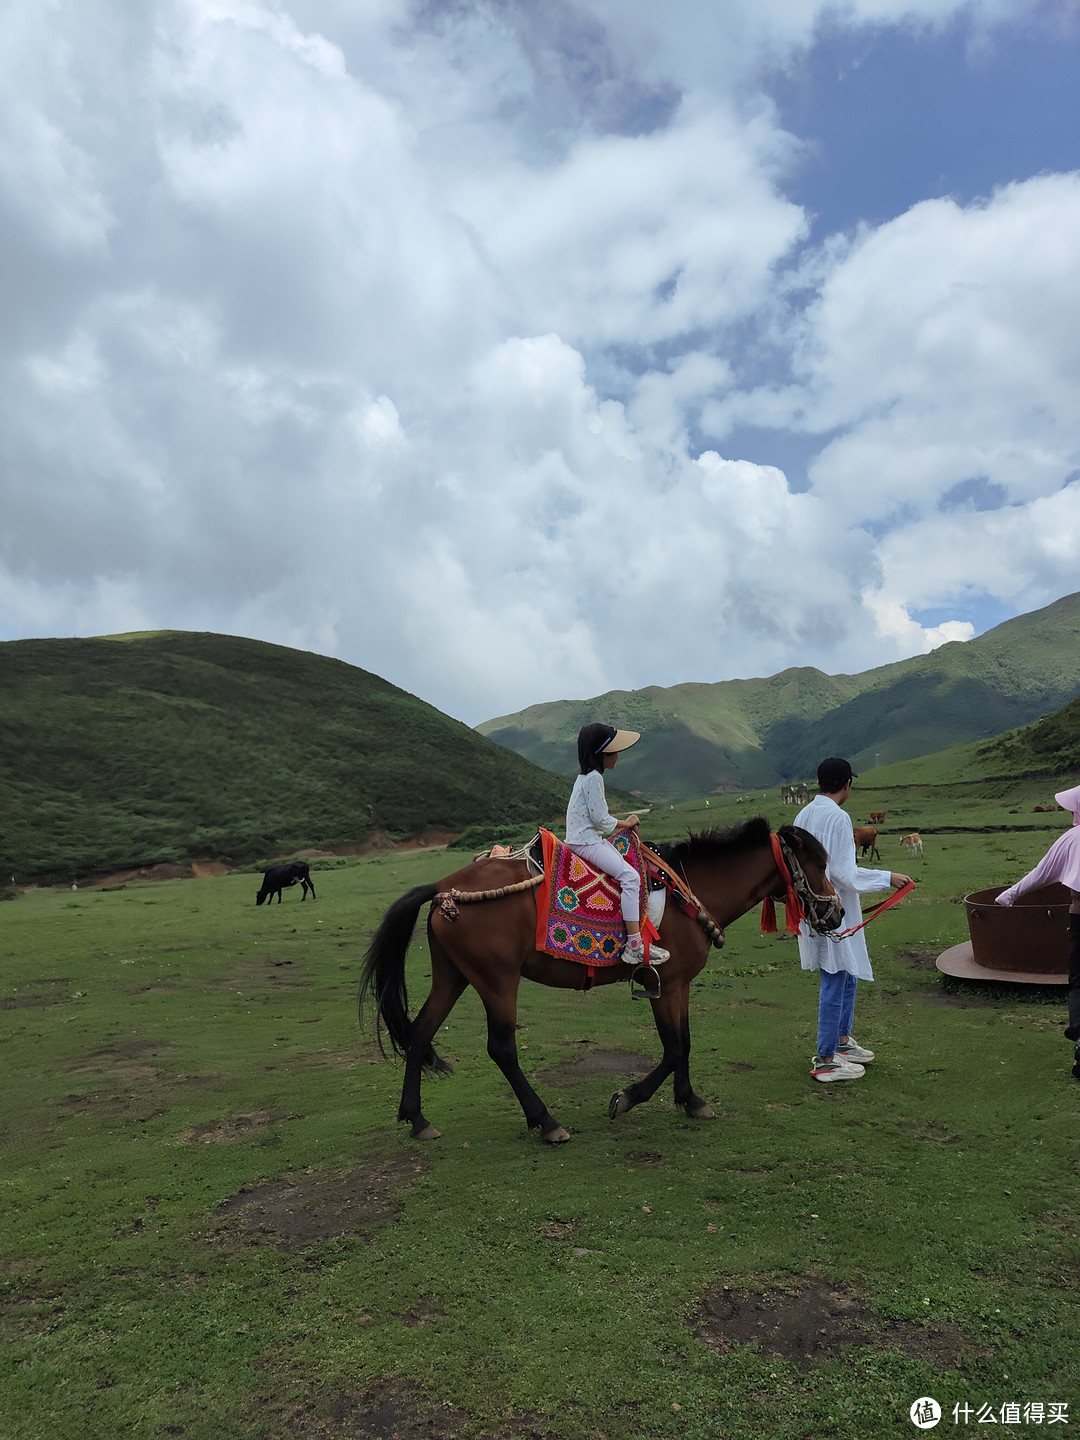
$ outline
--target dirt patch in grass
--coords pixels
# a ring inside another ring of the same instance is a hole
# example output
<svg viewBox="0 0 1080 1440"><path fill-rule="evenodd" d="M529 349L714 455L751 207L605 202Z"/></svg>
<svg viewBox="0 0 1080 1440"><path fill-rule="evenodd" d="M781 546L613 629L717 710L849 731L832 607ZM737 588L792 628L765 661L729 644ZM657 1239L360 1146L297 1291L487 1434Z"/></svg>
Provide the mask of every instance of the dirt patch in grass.
<svg viewBox="0 0 1080 1440"><path fill-rule="evenodd" d="M119 1109L125 1109L145 1097L127 1090L123 1091L112 1089L97 1089L70 1093L57 1102L61 1113L67 1115L86 1114L90 1112L99 1112L103 1115L110 1111L117 1113ZM143 1086L146 1078L156 1078L155 1073L151 1071L149 1077L135 1077L133 1083ZM125 1077L112 1076L113 1080Z"/></svg>
<svg viewBox="0 0 1080 1440"><path fill-rule="evenodd" d="M630 1164L658 1164L663 1163L664 1157L661 1152L644 1149L634 1149L626 1151L625 1160Z"/></svg>
<svg viewBox="0 0 1080 1440"><path fill-rule="evenodd" d="M286 1251L325 1240L365 1234L397 1218L397 1198L426 1168L410 1154L376 1159L342 1174L316 1172L287 1175L240 1191L215 1208L217 1237L273 1244Z"/></svg>
<svg viewBox="0 0 1080 1440"><path fill-rule="evenodd" d="M915 969L933 972L936 968L936 959L939 952L932 949L922 949L911 948L907 949L899 949L894 952L897 960Z"/></svg>
<svg viewBox="0 0 1080 1440"><path fill-rule="evenodd" d="M961 1143L962 1137L949 1131L944 1125L935 1121L900 1121L898 1127L902 1132L913 1138L927 1140L946 1145L955 1145Z"/></svg>
<svg viewBox="0 0 1080 1440"><path fill-rule="evenodd" d="M155 1078L157 1073L151 1066L138 1066L131 1063L145 1056L171 1047L172 1042L133 1038L113 1041L92 1052L82 1064L71 1067L71 1074L97 1074L110 1073L115 1079L130 1080Z"/></svg>
<svg viewBox="0 0 1080 1440"><path fill-rule="evenodd" d="M928 1360L943 1369L976 1356L978 1350L956 1327L946 1324L932 1327L879 1317L865 1297L849 1287L833 1285L822 1279L812 1278L786 1289L748 1290L719 1285L707 1292L691 1324L704 1343L717 1354L732 1354L739 1346L752 1345L763 1355L788 1361L803 1370L828 1360L846 1348L866 1347Z"/></svg>
<svg viewBox="0 0 1080 1440"><path fill-rule="evenodd" d="M377 1382L358 1395L338 1394L285 1404L263 1401L263 1406L274 1414L272 1428L254 1432L256 1440L304 1440L304 1436L323 1440L455 1440L464 1434L479 1440L550 1440L551 1433L540 1418L517 1413L480 1427L462 1411L446 1403L434 1404L399 1383Z"/></svg>
<svg viewBox="0 0 1080 1440"><path fill-rule="evenodd" d="M224 1118L207 1120L179 1134L178 1138L188 1142L227 1143L235 1141L249 1134L260 1127L264 1127L286 1118L300 1118L286 1116L284 1112L259 1111L242 1113Z"/></svg>
<svg viewBox="0 0 1080 1440"><path fill-rule="evenodd" d="M66 1308L61 1295L43 1295L28 1291L15 1291L5 1295L0 1303L0 1322L7 1338L24 1340L41 1336L55 1329Z"/></svg>
<svg viewBox="0 0 1080 1440"><path fill-rule="evenodd" d="M597 1074L642 1077L653 1069L656 1061L648 1055L613 1050L589 1049L573 1060L565 1061L537 1072L536 1078L546 1084L555 1086L570 1085Z"/></svg>
<svg viewBox="0 0 1080 1440"><path fill-rule="evenodd" d="M896 959L916 970L933 974L936 984L919 986L909 997L928 1005L962 1009L979 1008L993 1008L1000 1003L999 997L991 995L983 987L965 986L962 982L954 988L955 982L945 980L936 968L937 950L925 949L905 949L894 952Z"/></svg>
<svg viewBox="0 0 1080 1440"><path fill-rule="evenodd" d="M107 1074L114 1084L128 1087L158 1080L159 1072L152 1066L121 1063L109 1066L99 1065L86 1065L72 1068L70 1074L88 1074L99 1075Z"/></svg>
<svg viewBox="0 0 1080 1440"><path fill-rule="evenodd" d="M574 1222L571 1218L554 1217L537 1225L536 1231L542 1238L558 1240L564 1240L570 1237L574 1228Z"/></svg>
<svg viewBox="0 0 1080 1440"><path fill-rule="evenodd" d="M435 1305L433 1296L425 1295L420 1297L416 1303L401 1314L401 1323L408 1328L421 1328L432 1321L444 1318L444 1312Z"/></svg>
<svg viewBox="0 0 1080 1440"><path fill-rule="evenodd" d="M205 987L208 991L231 993L239 992L249 997L261 990L268 989L274 991L311 987L315 982L294 969L295 962L289 958L269 953L256 957L248 956L234 966L228 974L209 980Z"/></svg>
<svg viewBox="0 0 1080 1440"><path fill-rule="evenodd" d="M92 1052L90 1058L126 1061L138 1059L147 1054L165 1048L171 1048L173 1042L157 1040L132 1038L123 1040L117 1039Z"/></svg>
<svg viewBox="0 0 1080 1440"><path fill-rule="evenodd" d="M108 888L118 888L136 880L160 881L192 878L194 871L190 865L163 862L157 864L129 869L90 881L85 888L99 889Z"/></svg>
<svg viewBox="0 0 1080 1440"><path fill-rule="evenodd" d="M0 999L0 1011L9 1011L21 1009L33 1009L68 1003L70 996L54 992L47 992L43 994L24 994Z"/></svg>
<svg viewBox="0 0 1080 1440"><path fill-rule="evenodd" d="M294 1062L314 1067L342 1070L354 1070L363 1062L355 1053L336 1050L327 1047L318 1051L293 1054L290 1058ZM379 1063L368 1058L365 1063Z"/></svg>

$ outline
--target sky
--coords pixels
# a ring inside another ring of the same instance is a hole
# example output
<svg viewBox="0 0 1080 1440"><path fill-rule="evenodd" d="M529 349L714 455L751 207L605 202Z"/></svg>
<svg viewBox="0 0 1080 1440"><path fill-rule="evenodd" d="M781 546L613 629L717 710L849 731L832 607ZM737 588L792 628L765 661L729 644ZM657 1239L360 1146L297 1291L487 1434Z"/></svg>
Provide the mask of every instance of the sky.
<svg viewBox="0 0 1080 1440"><path fill-rule="evenodd" d="M364 666L471 724L538 702L641 687L769 674L795 664L848 673L934 649L1080 589L1080 6L1065 0L413 0L5 0L0 28L0 639L171 629L215 630L312 650Z"/></svg>

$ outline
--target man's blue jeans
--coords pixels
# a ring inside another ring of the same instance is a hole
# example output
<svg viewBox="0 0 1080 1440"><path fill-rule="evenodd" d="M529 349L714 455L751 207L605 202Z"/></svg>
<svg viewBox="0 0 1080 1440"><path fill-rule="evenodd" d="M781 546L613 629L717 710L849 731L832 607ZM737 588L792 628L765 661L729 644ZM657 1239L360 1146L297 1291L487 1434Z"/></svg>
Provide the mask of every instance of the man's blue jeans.
<svg viewBox="0 0 1080 1440"><path fill-rule="evenodd" d="M821 970L820 975L819 1023L817 1050L819 1058L834 1056L840 1035L850 1036L853 1019L857 982L856 975L845 971L831 973Z"/></svg>

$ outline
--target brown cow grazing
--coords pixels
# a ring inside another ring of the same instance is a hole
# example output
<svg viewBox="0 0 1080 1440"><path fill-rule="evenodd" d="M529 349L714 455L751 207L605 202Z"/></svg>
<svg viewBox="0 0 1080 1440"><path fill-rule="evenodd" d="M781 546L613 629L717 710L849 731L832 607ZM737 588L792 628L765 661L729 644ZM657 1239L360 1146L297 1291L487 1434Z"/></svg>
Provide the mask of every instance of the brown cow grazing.
<svg viewBox="0 0 1080 1440"><path fill-rule="evenodd" d="M923 851L923 843L918 832L912 832L911 834L901 837L900 842L901 846L908 849L913 859L916 854L921 856Z"/></svg>
<svg viewBox="0 0 1080 1440"><path fill-rule="evenodd" d="M884 823L886 816L886 812L882 811L875 811L870 814L869 819L871 824L876 825L880 825Z"/></svg>
<svg viewBox="0 0 1080 1440"><path fill-rule="evenodd" d="M856 848L861 858L865 858L869 854L875 859L880 861L880 854L877 847L878 830L873 827L855 827L853 832Z"/></svg>

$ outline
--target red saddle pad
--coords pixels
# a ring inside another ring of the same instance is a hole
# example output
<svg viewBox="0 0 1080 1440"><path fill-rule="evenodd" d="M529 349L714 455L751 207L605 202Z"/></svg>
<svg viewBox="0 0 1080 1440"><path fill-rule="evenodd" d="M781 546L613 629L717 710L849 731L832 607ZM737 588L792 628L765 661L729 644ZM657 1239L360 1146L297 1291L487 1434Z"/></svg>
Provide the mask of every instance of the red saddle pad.
<svg viewBox="0 0 1080 1440"><path fill-rule="evenodd" d="M594 967L618 964L628 935L621 915L620 888L616 880L592 868L549 831L541 829L545 877L537 889L537 922L536 949ZM642 875L640 919L649 939L654 933L646 918L648 887L637 832L619 830L610 838L616 849Z"/></svg>

